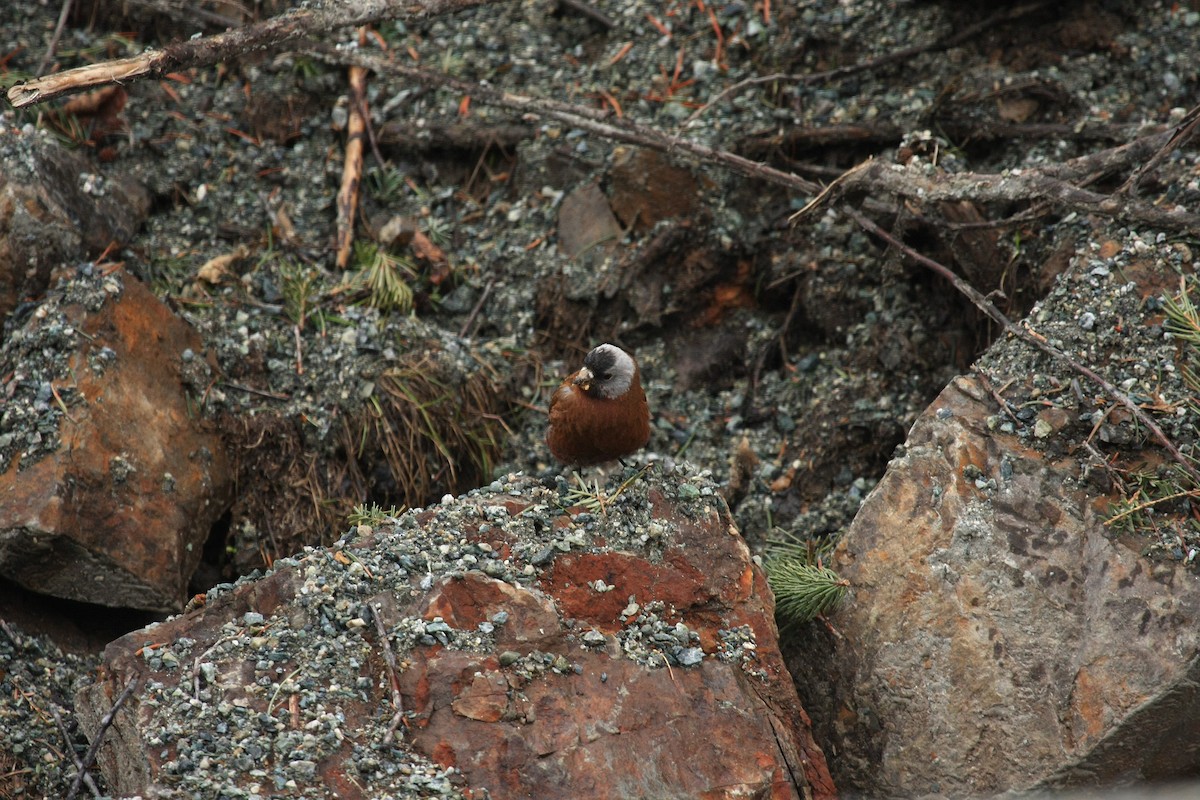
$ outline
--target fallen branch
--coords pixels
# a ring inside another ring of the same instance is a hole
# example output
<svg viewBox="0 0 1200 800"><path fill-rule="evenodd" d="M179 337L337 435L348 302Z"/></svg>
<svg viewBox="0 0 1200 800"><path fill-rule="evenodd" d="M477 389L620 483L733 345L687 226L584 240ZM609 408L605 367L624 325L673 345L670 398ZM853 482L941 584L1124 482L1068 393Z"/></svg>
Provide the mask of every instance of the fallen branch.
<svg viewBox="0 0 1200 800"><path fill-rule="evenodd" d="M1147 133L1144 125L1093 122L1065 123L1032 123L1022 124L998 122L992 118L977 120L936 115L922 123L942 132L952 141L956 142L1054 138L1078 142L1092 141L1127 142L1133 137ZM786 150L790 152L839 146L861 147L878 145L895 146L912 128L894 124L873 122L869 123L791 128L777 134L747 138L739 144L739 151L751 156Z"/></svg>
<svg viewBox="0 0 1200 800"><path fill-rule="evenodd" d="M999 174L966 172L928 174L922 166L905 166L878 160L867 162L849 170L828 187L725 150L721 150L615 116L606 111L508 92L370 55L320 47L313 54L332 63L358 65L382 73L471 96L474 101L561 122L606 138L670 153L684 153L704 162L719 165L745 176L773 183L810 196L821 196L795 215L794 219L847 194L859 193L877 198L881 194L920 204L954 201L982 203L1025 203L1043 201L1056 211L1098 215L1164 229L1190 231L1200 229L1200 216L1182 207L1168 209L1134 197L1114 196L1088 190L1072 182L1090 183L1103 176L1129 170L1157 153L1173 139L1180 143L1179 128L1152 133L1128 143L1040 169L1015 170Z"/></svg>
<svg viewBox="0 0 1200 800"><path fill-rule="evenodd" d="M8 89L7 98L14 108L20 108L66 94L105 85L149 77L160 77L177 70L209 65L241 55L295 42L307 38L326 34L331 30L364 25L395 18L414 19L436 16L496 1L492 0L358 0L348 5L290 10L264 21L211 36L172 43L160 50L151 50L134 57L104 62L68 70L16 84Z"/></svg>
<svg viewBox="0 0 1200 800"><path fill-rule="evenodd" d="M1180 147L1193 137L1197 127L1200 123L1200 107L1196 107L1187 113L1166 142L1130 176L1124 184L1118 189L1117 194L1125 194L1131 197L1136 196L1138 184L1146 174L1156 167L1172 152Z"/></svg>
<svg viewBox="0 0 1200 800"><path fill-rule="evenodd" d="M46 51L35 72L38 75L42 74L54 57L74 0L63 0L58 19L49 44Z"/></svg>
<svg viewBox="0 0 1200 800"><path fill-rule="evenodd" d="M890 234L860 212L851 208L844 208L845 212L863 229L877 236L924 266L932 270L950 282L954 288L969 299L975 306L1000 325L1008 333L1063 363L1100 387L1129 410L1141 424L1151 431L1154 437L1199 486L1200 472L1178 449L1157 424L1136 402L1096 372L1034 334L1029 328L1015 325L981 293L944 265L925 256Z"/></svg>
<svg viewBox="0 0 1200 800"><path fill-rule="evenodd" d="M91 791L94 797L98 798L102 796L96 784L84 765L83 761L75 750L75 742L62 719L61 715L55 705L51 704L50 711L57 726L65 742L65 751L76 768L77 774L83 776L83 780ZM70 794L66 800L73 800L75 794Z"/></svg>
<svg viewBox="0 0 1200 800"><path fill-rule="evenodd" d="M349 264L353 248L355 218L357 214L363 163L364 140L367 123L367 70L358 66L350 66L348 78L350 97L342 178L336 200L337 217L336 221L335 264L338 269L346 270ZM366 43L366 27L359 29L358 37L360 46Z"/></svg>
<svg viewBox="0 0 1200 800"><path fill-rule="evenodd" d="M559 101L522 95L428 71L361 52L344 52L325 45L312 49L312 54L334 64L362 66L379 74L397 76L429 86L446 89L471 97L472 101L558 121L613 141L620 141L665 152L685 153L701 160L724 166L738 173L783 186L808 194L816 194L822 187L798 176L736 154L676 136L617 117L611 111L588 108Z"/></svg>
<svg viewBox="0 0 1200 800"><path fill-rule="evenodd" d="M403 719L404 714L403 701L399 686L397 660L390 646L389 635L384 626L381 618L382 606L376 603L371 609L374 622L384 654L385 665L388 673L392 703L395 710L382 743L384 747L390 746Z"/></svg>
<svg viewBox="0 0 1200 800"><path fill-rule="evenodd" d="M1131 143L1042 169L1017 169L1001 174L960 173L956 174L928 174L922 166L907 167L881 161L866 162L846 172L824 195L797 212L793 219L805 216L824 204L854 194L866 194L877 199L881 193L920 204L940 203L950 200L969 200L973 203L1028 203L1035 200L1047 203L1059 212L1073 211L1098 215L1167 230L1195 230L1200 228L1200 216L1182 206L1164 207L1124 194L1106 194L1087 190L1071 181L1095 181L1098 175L1122 172L1162 148L1173 135L1170 131L1136 139Z"/></svg>
<svg viewBox="0 0 1200 800"><path fill-rule="evenodd" d="M108 712L103 717L87 751L82 760L81 766L68 792L66 800L72 800L77 794L90 768L94 762L100 746L109 727L113 724L117 712L132 693L137 685L137 678L131 678Z"/></svg>

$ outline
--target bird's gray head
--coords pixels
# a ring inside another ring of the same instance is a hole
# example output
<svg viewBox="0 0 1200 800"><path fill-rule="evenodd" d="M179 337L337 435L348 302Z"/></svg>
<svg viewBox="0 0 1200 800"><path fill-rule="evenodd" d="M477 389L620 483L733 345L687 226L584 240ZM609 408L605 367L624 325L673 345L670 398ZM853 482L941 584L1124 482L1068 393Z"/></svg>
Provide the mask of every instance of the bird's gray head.
<svg viewBox="0 0 1200 800"><path fill-rule="evenodd" d="M606 343L595 347L584 359L584 364L575 381L590 393L599 397L611 399L620 397L630 390L636 368L632 357L614 345Z"/></svg>

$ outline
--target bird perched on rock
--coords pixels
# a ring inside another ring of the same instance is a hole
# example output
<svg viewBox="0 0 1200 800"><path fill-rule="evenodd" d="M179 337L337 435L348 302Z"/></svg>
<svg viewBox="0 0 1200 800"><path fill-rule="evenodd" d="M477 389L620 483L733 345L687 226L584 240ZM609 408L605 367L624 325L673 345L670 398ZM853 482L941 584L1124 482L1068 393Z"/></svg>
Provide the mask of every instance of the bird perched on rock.
<svg viewBox="0 0 1200 800"><path fill-rule="evenodd" d="M555 459L572 466L590 466L622 458L644 447L650 437L649 410L637 363L633 357L615 345L604 343L587 353L581 368L566 379L552 396L549 408L549 425L545 439Z"/></svg>

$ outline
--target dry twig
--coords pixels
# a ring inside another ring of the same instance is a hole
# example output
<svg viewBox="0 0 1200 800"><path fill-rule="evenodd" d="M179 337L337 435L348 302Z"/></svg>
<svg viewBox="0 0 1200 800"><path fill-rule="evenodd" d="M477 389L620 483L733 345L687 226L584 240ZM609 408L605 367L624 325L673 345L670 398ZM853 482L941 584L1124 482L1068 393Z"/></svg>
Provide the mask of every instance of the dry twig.
<svg viewBox="0 0 1200 800"><path fill-rule="evenodd" d="M1200 215L1179 207L1169 209L1135 198L1111 196L1081 188L1102 176L1119 173L1139 164L1162 148L1175 133L1157 131L1124 144L1044 168L993 174L971 172L929 175L920 166L907 167L877 159L855 167L839 178L836 192L800 177L730 152L704 145L611 115L604 111L500 90L361 53L344 53L324 46L314 53L332 62L359 65L375 71L470 95L479 102L558 121L609 139L671 153L684 153L705 162L720 165L745 176L762 180L813 196L825 192L826 203L854 192L872 196L883 194L920 204L956 201L983 203L1023 203L1043 201L1059 212L1091 213L1169 230L1200 230ZM810 203L805 212L818 208L822 203Z"/></svg>
<svg viewBox="0 0 1200 800"><path fill-rule="evenodd" d="M381 619L382 607L376 603L371 609L372 615L383 651L385 663L388 672L392 703L395 710L382 743L385 748L390 745L403 719L404 711L397 673L398 668L395 655L391 648L388 634Z"/></svg>
<svg viewBox="0 0 1200 800"><path fill-rule="evenodd" d="M70 788L66 800L72 800L76 796L88 770L94 762L100 746L107 730L112 724L118 711L133 692L137 684L137 678L131 678L108 712L103 717L87 751L82 760L81 767Z"/></svg>
<svg viewBox="0 0 1200 800"><path fill-rule="evenodd" d="M1128 178L1124 184L1118 189L1116 195L1125 194L1131 197L1136 195L1138 184L1146 174L1159 165L1169 154L1183 145L1193 136L1197 127L1200 123L1200 105L1187 113L1171 134L1168 140Z"/></svg>
<svg viewBox="0 0 1200 800"><path fill-rule="evenodd" d="M92 777L87 771L82 760L76 752L73 738L67 728L56 706L51 703L50 711L65 743L65 750L76 769L78 774L83 776L83 780L87 785L93 796L98 798L102 796ZM73 800L75 791L68 795L67 800Z"/></svg>
<svg viewBox="0 0 1200 800"><path fill-rule="evenodd" d="M908 167L876 160L855 167L839 179L837 189L822 198L826 203L853 193L878 197L881 192L922 205L951 201L1016 204L1041 200L1060 211L1077 211L1174 231L1194 231L1200 228L1200 215L1181 207L1167 208L1133 197L1106 194L1082 188L1061 175L1069 174L1077 180L1093 176L1079 174L1079 165L1069 162L1051 167L998 174L962 173L929 175L919 166ZM1127 168L1138 162L1129 157L1142 150L1156 151L1171 135L1160 132L1087 157L1099 172L1110 172L1119 167ZM797 214L797 218L814 210L824 203L814 202Z"/></svg>
<svg viewBox="0 0 1200 800"><path fill-rule="evenodd" d="M809 194L816 194L821 187L796 175L782 171L739 155L668 134L615 116L612 112L543 98L530 97L451 77L368 54L345 52L323 45L310 51L316 56L336 64L359 65L381 74L396 75L425 85L448 89L464 95L470 95L474 101L544 118L554 119L605 138L666 152L685 153L701 160L727 167L738 173L763 180Z"/></svg>
<svg viewBox="0 0 1200 800"><path fill-rule="evenodd" d="M354 226L358 208L359 190L362 174L364 141L367 122L367 69L351 65L349 69L350 98L342 178L336 200L337 217L336 221L335 264L338 269L347 270L353 250ZM358 33L359 46L366 43L366 27L361 27Z"/></svg>
<svg viewBox="0 0 1200 800"><path fill-rule="evenodd" d="M358 0L352 4L315 8L293 9L264 21L211 36L173 43L160 50L151 50L134 57L93 64L20 83L8 88L8 101L17 109L68 93L146 77L161 77L173 71L212 64L239 55L291 43L336 29L364 25L395 18L412 19L442 15L461 9L481 5L496 0Z"/></svg>
<svg viewBox="0 0 1200 800"><path fill-rule="evenodd" d="M41 75L54 57L67 19L70 13L73 2L73 0L63 0L58 19L47 50L37 68L35 73Z"/></svg>

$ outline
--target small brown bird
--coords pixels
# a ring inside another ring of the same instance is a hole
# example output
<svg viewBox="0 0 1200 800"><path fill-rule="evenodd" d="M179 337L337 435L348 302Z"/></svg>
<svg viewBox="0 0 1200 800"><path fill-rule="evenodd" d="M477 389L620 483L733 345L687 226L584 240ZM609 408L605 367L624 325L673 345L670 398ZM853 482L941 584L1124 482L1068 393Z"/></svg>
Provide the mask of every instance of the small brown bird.
<svg viewBox="0 0 1200 800"><path fill-rule="evenodd" d="M546 440L552 454L559 461L572 466L590 466L622 458L644 447L650 437L649 410L645 393L640 382L640 371L634 358L614 345L605 342L588 353L581 368L565 380L551 397Z"/></svg>

